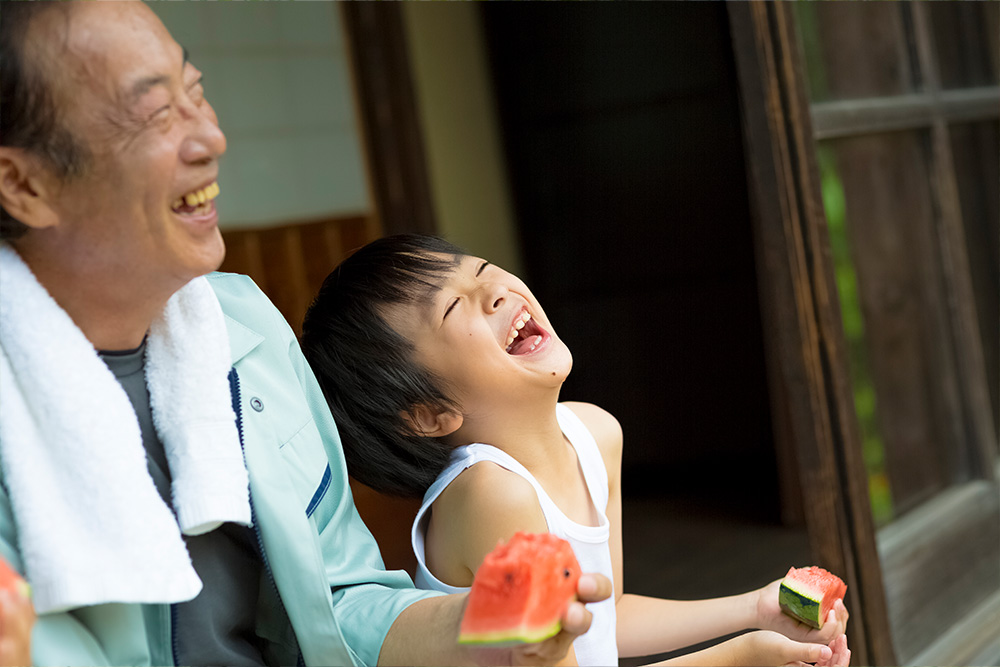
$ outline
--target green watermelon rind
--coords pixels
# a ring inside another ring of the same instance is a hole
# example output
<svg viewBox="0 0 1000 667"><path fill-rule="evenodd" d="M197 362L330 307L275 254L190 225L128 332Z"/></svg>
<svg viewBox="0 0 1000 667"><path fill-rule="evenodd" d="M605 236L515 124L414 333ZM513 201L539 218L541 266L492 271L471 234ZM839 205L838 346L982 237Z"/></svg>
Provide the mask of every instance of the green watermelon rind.
<svg viewBox="0 0 1000 667"><path fill-rule="evenodd" d="M558 634L561 628L561 624L558 619L549 626L538 629L519 628L515 631L507 630L495 632L477 633L461 633L458 639L458 643L464 645L486 645L499 648L527 643L538 643Z"/></svg>
<svg viewBox="0 0 1000 667"><path fill-rule="evenodd" d="M814 628L819 629L822 625L820 614L823 593L810 590L796 590L787 583L783 582L780 587L779 594L779 607L797 619Z"/></svg>

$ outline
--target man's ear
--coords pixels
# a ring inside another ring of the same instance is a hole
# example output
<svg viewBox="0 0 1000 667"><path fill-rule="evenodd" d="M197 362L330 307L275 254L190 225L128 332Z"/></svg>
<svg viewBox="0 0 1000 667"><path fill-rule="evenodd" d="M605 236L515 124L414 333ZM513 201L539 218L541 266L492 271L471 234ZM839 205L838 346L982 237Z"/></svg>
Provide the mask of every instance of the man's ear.
<svg viewBox="0 0 1000 667"><path fill-rule="evenodd" d="M60 220L51 205L51 198L56 188L56 180L49 170L42 166L38 158L29 154L23 149L0 145L0 203L6 212L29 227L39 229L56 226Z"/></svg>
<svg viewBox="0 0 1000 667"><path fill-rule="evenodd" d="M403 413L402 416L405 422L417 433L426 437L442 437L452 434L460 428L464 420L460 413L450 410L441 410L425 404L420 404Z"/></svg>

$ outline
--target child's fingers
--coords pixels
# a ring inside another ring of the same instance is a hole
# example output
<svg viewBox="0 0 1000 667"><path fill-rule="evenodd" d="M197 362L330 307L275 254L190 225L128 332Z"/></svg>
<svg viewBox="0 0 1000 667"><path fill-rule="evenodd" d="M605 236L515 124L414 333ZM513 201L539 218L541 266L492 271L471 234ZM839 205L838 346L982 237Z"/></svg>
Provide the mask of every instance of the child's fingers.
<svg viewBox="0 0 1000 667"><path fill-rule="evenodd" d="M849 667L851 652L847 644L847 636L842 634L837 637L829 644L832 654L828 660L816 663L816 667Z"/></svg>
<svg viewBox="0 0 1000 667"><path fill-rule="evenodd" d="M851 651L848 647L847 639L846 635L840 635L829 645L833 651L833 655L830 662L830 667L847 667L850 662Z"/></svg>
<svg viewBox="0 0 1000 667"><path fill-rule="evenodd" d="M833 655L833 650L828 646L811 644L810 646L810 657L805 661L813 663L822 663L831 659Z"/></svg>

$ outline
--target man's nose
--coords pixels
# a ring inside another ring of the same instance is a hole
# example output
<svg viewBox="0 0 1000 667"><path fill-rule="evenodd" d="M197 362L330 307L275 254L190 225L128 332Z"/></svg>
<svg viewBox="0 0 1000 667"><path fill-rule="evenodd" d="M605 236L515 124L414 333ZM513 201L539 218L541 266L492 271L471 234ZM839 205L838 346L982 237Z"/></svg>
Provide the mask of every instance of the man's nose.
<svg viewBox="0 0 1000 667"><path fill-rule="evenodd" d="M181 149L181 157L184 161L192 164L207 163L219 158L226 151L227 141L224 134L219 126L214 111L206 101L203 109L192 107L187 110L189 115L188 121L191 125L191 129Z"/></svg>

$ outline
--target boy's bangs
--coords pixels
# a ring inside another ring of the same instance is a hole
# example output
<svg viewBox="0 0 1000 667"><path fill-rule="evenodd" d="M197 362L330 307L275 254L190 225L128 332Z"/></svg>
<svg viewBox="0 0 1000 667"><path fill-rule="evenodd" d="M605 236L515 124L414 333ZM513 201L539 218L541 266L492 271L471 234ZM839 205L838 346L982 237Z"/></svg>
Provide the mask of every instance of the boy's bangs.
<svg viewBox="0 0 1000 667"><path fill-rule="evenodd" d="M384 285L385 303L390 304L423 304L431 300L441 288L442 284L461 263L461 255L455 254L404 253L395 256L393 261L381 271L378 278Z"/></svg>

